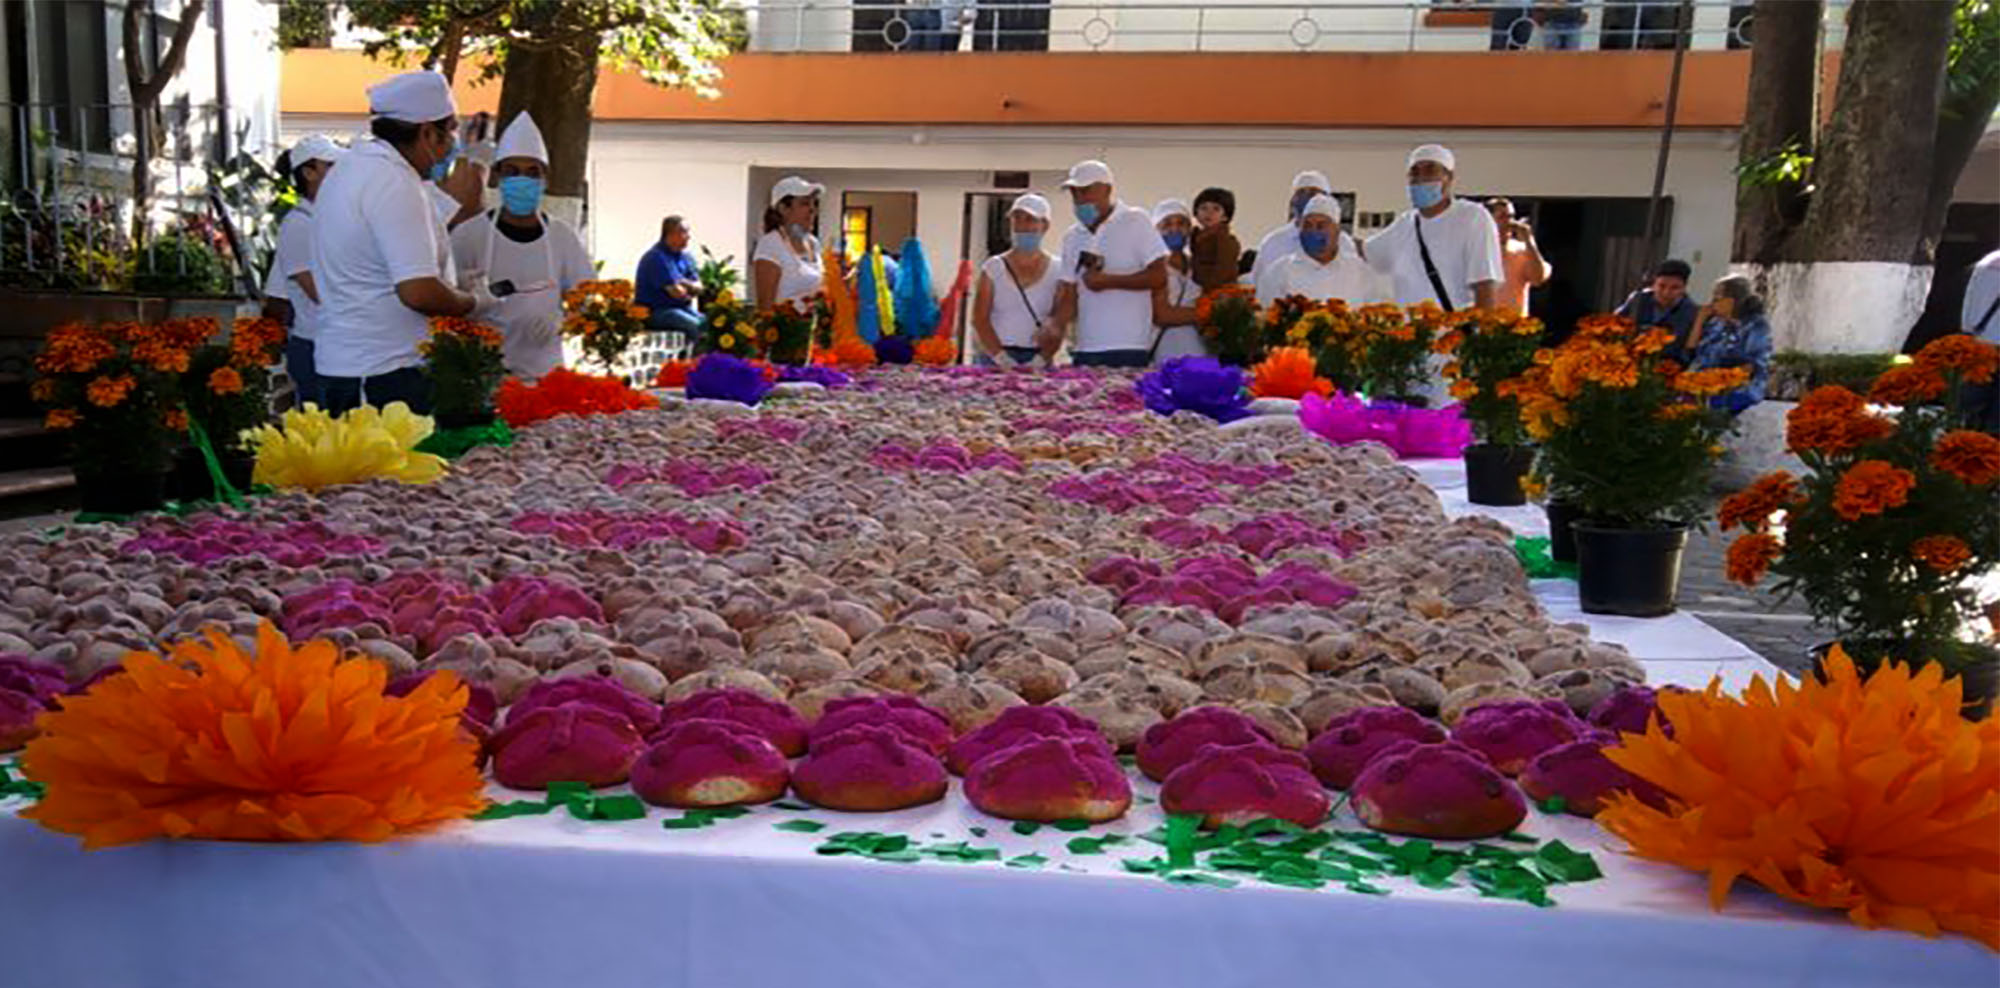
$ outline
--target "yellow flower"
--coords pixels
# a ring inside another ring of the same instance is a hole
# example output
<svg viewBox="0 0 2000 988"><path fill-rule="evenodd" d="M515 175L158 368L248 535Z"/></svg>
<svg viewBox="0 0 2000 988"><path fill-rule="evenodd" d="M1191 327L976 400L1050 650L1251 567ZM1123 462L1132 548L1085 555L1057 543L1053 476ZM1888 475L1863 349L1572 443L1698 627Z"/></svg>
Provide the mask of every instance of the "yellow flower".
<svg viewBox="0 0 2000 988"><path fill-rule="evenodd" d="M721 334L718 340L719 345L724 349L728 349L733 348L736 344L735 337L731 334L726 332Z"/></svg>
<svg viewBox="0 0 2000 988"><path fill-rule="evenodd" d="M409 484L431 483L445 473L445 461L431 454L416 452L414 447L433 432L432 419L411 413L406 404L395 402L383 411L365 405L335 419L314 405L285 413L283 429L266 425L243 434L257 452L253 480L276 487L295 487L309 490L381 477Z"/></svg>

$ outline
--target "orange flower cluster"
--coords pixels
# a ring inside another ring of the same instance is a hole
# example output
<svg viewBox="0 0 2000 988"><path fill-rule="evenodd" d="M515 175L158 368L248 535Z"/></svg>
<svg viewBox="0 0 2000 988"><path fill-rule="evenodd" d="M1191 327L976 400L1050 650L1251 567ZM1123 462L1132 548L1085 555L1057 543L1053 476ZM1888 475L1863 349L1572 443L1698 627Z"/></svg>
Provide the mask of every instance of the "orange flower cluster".
<svg viewBox="0 0 2000 988"><path fill-rule="evenodd" d="M1951 574L1964 567L1972 558L1971 549L1961 538L1948 535L1930 535L1917 539L1911 546L1911 554L1914 559L1940 573Z"/></svg>
<svg viewBox="0 0 2000 988"><path fill-rule="evenodd" d="M247 318L235 320L229 342L231 363L239 367L248 368L266 367L278 362L287 333L283 325L275 320L264 318Z"/></svg>
<svg viewBox="0 0 2000 988"><path fill-rule="evenodd" d="M1195 307L1196 324L1205 326L1209 324L1213 309L1218 302L1226 298L1254 298L1255 292L1251 286L1236 284L1220 286L1198 298Z"/></svg>
<svg viewBox="0 0 2000 988"><path fill-rule="evenodd" d="M1960 429L1944 433L1931 453L1930 464L1971 486L1985 486L2000 481L2000 437L1974 430Z"/></svg>
<svg viewBox="0 0 2000 988"><path fill-rule="evenodd" d="M661 364L656 373L653 383L655 388L683 388L695 362L690 360L669 360Z"/></svg>
<svg viewBox="0 0 2000 988"><path fill-rule="evenodd" d="M50 410L45 414L44 425L47 429L59 431L74 428L81 419L75 410L59 408Z"/></svg>
<svg viewBox="0 0 2000 988"><path fill-rule="evenodd" d="M241 393L245 387L242 376L234 367L224 366L212 370L206 385L212 393L219 395L225 395Z"/></svg>
<svg viewBox="0 0 2000 988"><path fill-rule="evenodd" d="M485 806L476 742L459 726L468 693L454 674L441 671L404 698L386 696L386 668L369 658L343 658L333 643L321 640L294 648L267 622L260 627L255 654L246 654L230 638L211 630L207 644L183 640L165 657L143 651L127 654L124 674L107 678L39 719L40 732L23 754L23 772L47 787L43 800L20 814L56 831L81 836L89 850L162 837L258 841L383 840L470 815Z"/></svg>
<svg viewBox="0 0 2000 988"><path fill-rule="evenodd" d="M189 418L185 410L180 408L173 408L162 411L162 424L171 431L178 432L186 432L189 426Z"/></svg>
<svg viewBox="0 0 2000 988"><path fill-rule="evenodd" d="M35 355L35 370L45 374L87 374L97 369L98 365L118 355L118 345L102 327L86 326L81 323L69 323L50 330L47 340L42 344L42 352Z"/></svg>
<svg viewBox="0 0 2000 988"><path fill-rule="evenodd" d="M1865 679L1837 645L1824 661L1825 680L1779 681L1774 690L1760 678L1737 700L1713 685L1705 692L1667 692L1658 701L1672 736L1657 722L1605 752L1614 763L1668 792L1668 809L1656 809L1625 793L1617 794L1595 820L1626 841L1637 856L1708 873L1711 905L1720 910L1736 880L1745 877L1794 902L1842 910L1858 926L1895 928L1925 935L1960 932L2000 951L2000 803L1993 798L1993 780L2000 777L2000 718L1973 723L1961 718L1962 685L1933 663L1914 675L1908 666L1888 664Z"/></svg>
<svg viewBox="0 0 2000 988"><path fill-rule="evenodd" d="M1928 367L1913 364L1891 368L1878 376L1870 386L1867 398L1872 403L1903 406L1918 404L1938 398L1946 389L1946 381L1938 372Z"/></svg>
<svg viewBox="0 0 2000 988"><path fill-rule="evenodd" d="M958 358L958 348L953 340L943 335L934 335L920 340L913 347L913 358L916 363L931 366L945 366L955 363Z"/></svg>
<svg viewBox="0 0 2000 988"><path fill-rule="evenodd" d="M621 279L595 280L580 282L564 295L565 308L581 308L587 305L605 302L628 303L634 296L634 287L631 281Z"/></svg>
<svg viewBox="0 0 2000 988"><path fill-rule="evenodd" d="M1941 375L1950 372L1955 372L1968 382L1978 384L1990 383L2000 368L2000 346L1983 342L1972 336L1964 334L1952 334L1933 341L1921 349L1915 356L1915 365Z"/></svg>
<svg viewBox="0 0 2000 988"><path fill-rule="evenodd" d="M1833 507L1842 518L1853 521L1903 506L1916 483L1916 475L1887 461L1870 459L1858 462L1845 471L1835 485Z"/></svg>
<svg viewBox="0 0 2000 988"><path fill-rule="evenodd" d="M1266 359L1253 368L1251 390L1253 396L1298 399L1310 393L1328 397L1334 390L1331 382L1316 375L1315 359L1305 347L1279 347L1269 351Z"/></svg>
<svg viewBox="0 0 2000 988"><path fill-rule="evenodd" d="M1787 448L1795 453L1814 452L1830 455L1852 452L1865 444L1885 438L1894 433L1896 425L1888 419L1869 413L1862 397L1843 387L1830 385L1814 389L1802 398L1798 405L1787 413Z"/></svg>
<svg viewBox="0 0 2000 988"><path fill-rule="evenodd" d="M563 414L584 415L607 414L657 407L658 403L652 396L632 389L615 377L587 375L558 366L532 385L524 384L517 378L509 378L500 385L496 397L496 410L511 427L518 428Z"/></svg>
<svg viewBox="0 0 2000 988"><path fill-rule="evenodd" d="M1775 535L1762 532L1753 532L1735 539L1727 549L1725 559L1725 575L1731 581L1747 587L1755 586L1765 575L1782 550L1782 544Z"/></svg>
<svg viewBox="0 0 2000 988"><path fill-rule="evenodd" d="M1801 500L1798 482L1788 471L1778 471L1760 478L1743 490L1725 499L1719 507L1717 518L1725 532L1741 525L1746 531L1763 532L1768 526L1770 517L1779 511L1788 509Z"/></svg>
<svg viewBox="0 0 2000 988"><path fill-rule="evenodd" d="M1573 347L1567 345L1557 352L1549 368L1548 384L1557 397L1575 398L1586 382L1609 388L1633 388L1639 383L1639 365L1632 352L1625 344L1613 341L1596 341Z"/></svg>
<svg viewBox="0 0 2000 988"><path fill-rule="evenodd" d="M1674 385L1680 392L1699 397L1706 397L1723 394L1740 388L1749 382L1750 370L1744 367L1734 367L1686 371L1676 375Z"/></svg>
<svg viewBox="0 0 2000 988"><path fill-rule="evenodd" d="M429 335L432 340L453 339L498 350L502 349L504 341L503 335L493 327L465 317L433 317L429 324Z"/></svg>
<svg viewBox="0 0 2000 988"><path fill-rule="evenodd" d="M137 386L137 380L130 374L110 376L99 376L90 382L86 390L86 396L92 404L105 408L115 407L123 402Z"/></svg>
<svg viewBox="0 0 2000 988"><path fill-rule="evenodd" d="M825 355L831 365L844 368L859 368L873 366L876 362L876 355L873 347L857 335L842 335L835 338L830 353Z"/></svg>

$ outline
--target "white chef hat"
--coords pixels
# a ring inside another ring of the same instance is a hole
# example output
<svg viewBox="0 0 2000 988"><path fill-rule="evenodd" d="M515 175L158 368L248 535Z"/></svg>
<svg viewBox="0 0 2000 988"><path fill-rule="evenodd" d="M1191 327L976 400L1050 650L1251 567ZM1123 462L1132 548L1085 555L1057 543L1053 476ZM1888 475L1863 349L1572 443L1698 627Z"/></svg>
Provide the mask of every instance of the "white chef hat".
<svg viewBox="0 0 2000 988"><path fill-rule="evenodd" d="M457 116L457 109L449 84L440 73L419 70L400 74L366 89L371 116L409 123L425 123Z"/></svg>
<svg viewBox="0 0 2000 988"><path fill-rule="evenodd" d="M1192 213L1187 204L1182 200L1174 198L1168 198L1160 201L1154 208L1151 215L1152 221L1156 226L1170 217L1179 216L1192 220Z"/></svg>
<svg viewBox="0 0 2000 988"><path fill-rule="evenodd" d="M1045 197L1035 193L1026 193L1014 200L1010 208L1009 213L1023 213L1043 221L1048 221L1051 216L1051 205Z"/></svg>
<svg viewBox="0 0 2000 988"><path fill-rule="evenodd" d="M1425 144L1416 148L1410 153L1406 167L1414 167L1421 162L1435 162L1448 171L1455 171L1455 156L1452 151L1439 144Z"/></svg>
<svg viewBox="0 0 2000 988"><path fill-rule="evenodd" d="M347 153L347 149L343 148L326 135L314 132L301 138L290 148L290 163L294 169L313 161L336 163Z"/></svg>
<svg viewBox="0 0 2000 988"><path fill-rule="evenodd" d="M1091 159L1077 163L1069 170L1068 177L1062 185L1066 188L1080 188L1099 184L1114 185L1113 174L1109 166L1100 160Z"/></svg>
<svg viewBox="0 0 2000 988"><path fill-rule="evenodd" d="M512 158L529 158L547 166L549 162L546 144L540 129L528 112L524 111L517 114L501 134L494 156L496 162Z"/></svg>
<svg viewBox="0 0 2000 988"><path fill-rule="evenodd" d="M783 178L772 188L769 199L770 205L776 206L784 199L790 197L810 197L823 195L826 189L823 185L810 182L800 176L788 176Z"/></svg>
<svg viewBox="0 0 2000 988"><path fill-rule="evenodd" d="M1328 194L1319 194L1312 197L1301 211L1301 220L1306 216L1317 215L1327 217L1336 225L1342 221L1342 211L1338 201Z"/></svg>
<svg viewBox="0 0 2000 988"><path fill-rule="evenodd" d="M1332 185L1325 173L1315 170L1306 170L1297 174L1293 180L1292 189L1295 192L1308 189L1314 189L1323 192L1331 190Z"/></svg>

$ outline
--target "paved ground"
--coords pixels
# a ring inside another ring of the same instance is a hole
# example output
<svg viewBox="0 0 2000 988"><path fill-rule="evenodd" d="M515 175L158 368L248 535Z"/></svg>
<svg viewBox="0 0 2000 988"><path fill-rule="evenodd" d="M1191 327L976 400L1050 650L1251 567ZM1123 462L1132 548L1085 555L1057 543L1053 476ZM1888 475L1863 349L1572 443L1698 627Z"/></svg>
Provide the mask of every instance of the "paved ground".
<svg viewBox="0 0 2000 988"><path fill-rule="evenodd" d="M1735 533L1723 534L1712 525L1707 533L1693 532L1683 564L1679 606L1744 644L1778 667L1798 674L1808 666L1807 649L1834 636L1828 629L1812 622L1801 600L1780 605L1774 595L1758 590L1750 590L1728 581L1724 575L1724 553Z"/></svg>

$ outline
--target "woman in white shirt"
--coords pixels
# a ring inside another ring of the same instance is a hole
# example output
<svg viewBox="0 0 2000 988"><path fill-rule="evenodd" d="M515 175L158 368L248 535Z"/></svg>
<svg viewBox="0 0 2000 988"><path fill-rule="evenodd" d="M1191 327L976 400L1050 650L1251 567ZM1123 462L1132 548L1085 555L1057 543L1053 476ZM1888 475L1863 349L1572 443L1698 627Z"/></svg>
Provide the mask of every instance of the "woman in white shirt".
<svg viewBox="0 0 2000 988"><path fill-rule="evenodd" d="M1192 214L1184 201L1166 198L1156 206L1151 216L1168 252L1167 283L1153 292L1152 306L1155 335L1153 363L1158 364L1180 356L1206 356L1208 352L1196 324L1195 307L1201 296L1200 286L1194 279L1187 246L1193 229Z"/></svg>
<svg viewBox="0 0 2000 988"><path fill-rule="evenodd" d="M323 178L346 151L322 134L311 134L301 139L286 155L282 164L300 198L281 224L269 274L265 284L266 314L287 323L288 331L283 360L299 406L322 403L315 360L315 346L320 318L320 299L312 271L313 205Z"/></svg>
<svg viewBox="0 0 2000 988"><path fill-rule="evenodd" d="M974 356L976 365L1012 368L1048 363L1058 342L1053 317L1057 284L1056 259L1041 249L1050 224L1051 206L1044 197L1031 193L1017 197L1009 212L1012 249L984 261L977 281L972 320L979 352Z"/></svg>
<svg viewBox="0 0 2000 988"><path fill-rule="evenodd" d="M824 187L796 176L787 176L773 187L763 223L764 232L753 250L753 284L758 312L767 312L780 303L804 301L823 290L823 275L820 242L812 233Z"/></svg>

